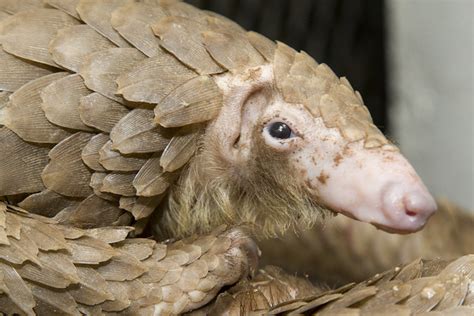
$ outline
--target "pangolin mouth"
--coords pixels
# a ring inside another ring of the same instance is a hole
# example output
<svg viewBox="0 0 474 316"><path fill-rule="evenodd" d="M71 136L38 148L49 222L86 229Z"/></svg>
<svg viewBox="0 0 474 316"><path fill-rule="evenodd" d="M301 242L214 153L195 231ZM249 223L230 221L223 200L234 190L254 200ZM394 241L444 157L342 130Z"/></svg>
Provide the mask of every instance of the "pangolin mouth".
<svg viewBox="0 0 474 316"><path fill-rule="evenodd" d="M339 210L334 213L341 214L354 220L359 221L365 222L372 225L378 229L382 230L388 233L395 234L408 234L415 233L423 229L427 222L429 218L428 216L420 225L415 226L417 227L403 228L399 228L392 226L389 224L384 224L374 221L369 221L355 217L350 211ZM407 216L414 216L407 212ZM382 209L377 211L382 212Z"/></svg>
<svg viewBox="0 0 474 316"><path fill-rule="evenodd" d="M388 233L397 234L408 234L414 232L401 229L397 229L389 226L377 223L377 222L370 221L365 223L370 224L372 225L378 229L382 230ZM337 214L335 215L339 214L343 215L354 220L359 221L366 222L355 217L352 213L343 210L339 210L333 213Z"/></svg>
<svg viewBox="0 0 474 316"><path fill-rule="evenodd" d="M377 228L391 234L395 234L406 235L413 233L415 233L419 231L424 227L426 223L419 227L418 229L414 230L410 230L398 229L388 226L376 223L371 222L370 224L371 224Z"/></svg>
<svg viewBox="0 0 474 316"><path fill-rule="evenodd" d="M376 228L384 231L391 234L401 234L405 235L407 234L414 233L420 230L424 227L426 223L421 226L417 229L413 230L409 230L405 229L395 228L391 226L383 224L373 221L367 221L359 219L350 212L342 210L339 210L333 213L337 214L335 215L339 214L343 215L357 221L360 221L365 222L372 225ZM379 212L383 212L380 209Z"/></svg>

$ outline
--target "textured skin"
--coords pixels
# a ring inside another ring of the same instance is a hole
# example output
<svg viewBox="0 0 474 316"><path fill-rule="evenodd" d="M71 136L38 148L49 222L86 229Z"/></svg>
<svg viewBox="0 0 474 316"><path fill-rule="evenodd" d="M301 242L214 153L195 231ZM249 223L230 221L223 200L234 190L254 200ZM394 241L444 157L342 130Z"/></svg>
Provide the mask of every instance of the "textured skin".
<svg viewBox="0 0 474 316"><path fill-rule="evenodd" d="M360 283L351 283L334 290L327 290L307 289L306 280L282 274L269 273L264 271L252 282L239 285L218 297L216 301L205 308L199 315L207 313L217 313L221 315L262 315L266 314L277 315L388 315L394 316L405 315L474 315L474 255L467 255L454 260L416 260L408 264L378 274ZM272 279L276 274L280 280L289 281L283 289L278 281ZM287 298L292 296L296 298L283 303L277 303L283 298ZM317 292L302 299L300 296L311 291Z"/></svg>
<svg viewBox="0 0 474 316"><path fill-rule="evenodd" d="M313 279L333 285L340 285L354 281L361 281L379 272L389 269L395 265L409 262L417 258L430 259L441 258L447 260L454 259L460 256L474 253L473 231L474 227L474 217L467 211L445 200L439 200L437 212L422 231L407 235L388 234L368 224L355 221L346 217L340 216L327 220L324 225L301 233L300 235L288 234L278 239L266 240L259 244L262 251L262 264L276 264L284 268L289 272L307 273Z"/></svg>
<svg viewBox="0 0 474 316"><path fill-rule="evenodd" d="M31 315L35 314L46 315L60 314L65 315L122 313L135 315L178 314L194 309L209 302L223 286L233 284L256 269L258 249L252 240L240 229L227 230L223 226L207 236L195 236L180 241L160 244L150 239L140 239L126 238L132 228L123 226L84 230L61 225L50 219L28 213L21 209L0 202L0 312L10 314Z"/></svg>

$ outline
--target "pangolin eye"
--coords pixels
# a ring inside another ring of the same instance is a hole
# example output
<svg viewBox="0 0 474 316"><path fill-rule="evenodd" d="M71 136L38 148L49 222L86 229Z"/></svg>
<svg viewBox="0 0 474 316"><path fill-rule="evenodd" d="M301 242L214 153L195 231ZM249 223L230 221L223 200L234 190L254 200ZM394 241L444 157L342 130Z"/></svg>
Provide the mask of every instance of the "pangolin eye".
<svg viewBox="0 0 474 316"><path fill-rule="evenodd" d="M270 125L269 130L268 130L270 135L275 138L282 139L287 139L292 137L293 133L291 129L287 124L280 122L275 122Z"/></svg>

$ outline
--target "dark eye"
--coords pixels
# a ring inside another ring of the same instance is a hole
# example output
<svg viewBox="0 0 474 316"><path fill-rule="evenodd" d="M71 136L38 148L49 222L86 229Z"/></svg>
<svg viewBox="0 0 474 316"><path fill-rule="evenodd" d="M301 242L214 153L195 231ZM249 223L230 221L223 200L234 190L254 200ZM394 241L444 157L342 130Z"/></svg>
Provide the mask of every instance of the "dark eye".
<svg viewBox="0 0 474 316"><path fill-rule="evenodd" d="M287 139L291 137L292 137L292 131L290 127L286 124L281 122L276 122L272 124L271 124L268 131L271 136L275 138L282 139Z"/></svg>

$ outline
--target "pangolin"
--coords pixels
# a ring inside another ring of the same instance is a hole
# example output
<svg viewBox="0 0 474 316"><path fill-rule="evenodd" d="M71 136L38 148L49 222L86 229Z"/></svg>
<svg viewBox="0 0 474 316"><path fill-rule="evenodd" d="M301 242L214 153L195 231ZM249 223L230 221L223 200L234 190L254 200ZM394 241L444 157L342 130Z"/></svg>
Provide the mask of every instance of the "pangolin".
<svg viewBox="0 0 474 316"><path fill-rule="evenodd" d="M326 64L319 64L308 55L244 29L226 18L174 0L68 0L24 1L0 0L0 116L2 148L0 155L0 196L32 213L53 218L49 227L62 224L85 230L108 226L134 225L134 234L141 235L147 227L158 237L179 238L195 234L207 234L221 224L234 225L245 224L254 236L269 236L312 225L327 213L338 212L393 232L409 232L421 229L436 208L436 204L419 177L395 146L388 141L373 123L360 95L345 78L338 78ZM6 221L3 247L8 253L14 237L28 236L29 226L45 220L34 217L24 229L12 231ZM28 254L20 264L35 259ZM37 245L46 257L51 253ZM13 292L4 287L9 299ZM173 312L185 311L175 306Z"/></svg>

